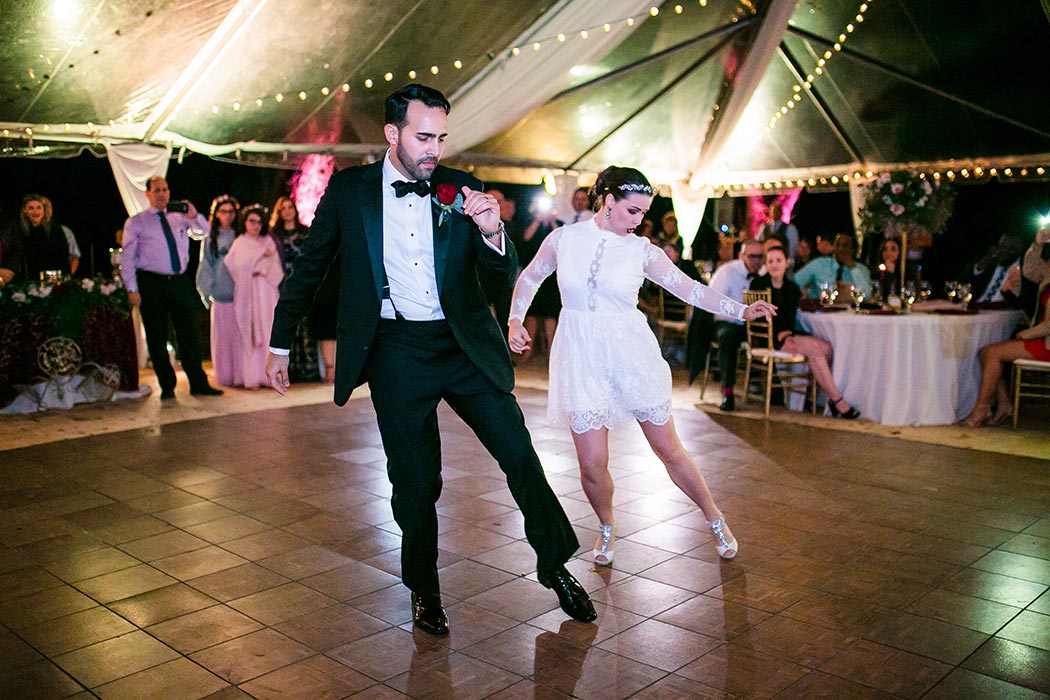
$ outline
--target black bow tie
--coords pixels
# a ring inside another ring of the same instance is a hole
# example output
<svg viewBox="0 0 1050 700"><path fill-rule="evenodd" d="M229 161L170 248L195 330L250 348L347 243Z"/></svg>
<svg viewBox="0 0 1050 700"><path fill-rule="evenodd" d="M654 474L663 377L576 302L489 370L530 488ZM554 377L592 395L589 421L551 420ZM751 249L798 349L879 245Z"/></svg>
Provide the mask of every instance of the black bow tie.
<svg viewBox="0 0 1050 700"><path fill-rule="evenodd" d="M421 197L426 197L430 195L431 188L429 181L423 180L415 181L396 181L392 183L397 198L401 198L412 192Z"/></svg>

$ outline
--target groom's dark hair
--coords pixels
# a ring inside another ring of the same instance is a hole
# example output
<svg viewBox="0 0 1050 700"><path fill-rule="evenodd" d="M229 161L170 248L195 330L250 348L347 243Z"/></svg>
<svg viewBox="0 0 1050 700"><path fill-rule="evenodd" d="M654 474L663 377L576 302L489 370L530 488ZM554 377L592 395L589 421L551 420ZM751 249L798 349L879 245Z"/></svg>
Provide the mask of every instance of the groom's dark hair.
<svg viewBox="0 0 1050 700"><path fill-rule="evenodd" d="M442 108L447 115L450 111L451 105L441 92L433 88L419 84L410 84L402 88L388 97L385 102L385 123L393 124L399 128L403 127L407 122L406 116L409 103L413 101L422 102L425 106Z"/></svg>

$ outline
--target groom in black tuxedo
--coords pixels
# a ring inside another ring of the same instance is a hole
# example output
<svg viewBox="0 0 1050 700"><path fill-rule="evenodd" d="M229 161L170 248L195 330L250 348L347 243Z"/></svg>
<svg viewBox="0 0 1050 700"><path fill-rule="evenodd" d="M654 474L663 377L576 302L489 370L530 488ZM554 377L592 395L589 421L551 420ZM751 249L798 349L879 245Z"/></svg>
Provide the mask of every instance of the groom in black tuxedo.
<svg viewBox="0 0 1050 700"><path fill-rule="evenodd" d="M580 546L570 523L547 482L512 391L515 381L507 347L478 282L478 271L502 275L510 286L517 271L517 256L503 229L496 199L482 191L482 183L465 172L439 166L450 105L441 92L422 85L408 85L386 99L384 133L390 147L383 161L334 173L316 211L311 230L276 306L267 371L270 383L282 395L289 386L287 353L297 325L305 315L333 257L341 253L335 402L343 406L355 387L367 381L387 457L394 517L402 532L402 579L411 592L414 625L431 634L446 634L449 626L439 595L436 503L441 492L441 453L436 408L442 399L466 422L505 472L511 493L523 514L527 539L537 553L537 580L557 593L562 608L573 618L589 622L597 616L586 592L563 566Z"/></svg>

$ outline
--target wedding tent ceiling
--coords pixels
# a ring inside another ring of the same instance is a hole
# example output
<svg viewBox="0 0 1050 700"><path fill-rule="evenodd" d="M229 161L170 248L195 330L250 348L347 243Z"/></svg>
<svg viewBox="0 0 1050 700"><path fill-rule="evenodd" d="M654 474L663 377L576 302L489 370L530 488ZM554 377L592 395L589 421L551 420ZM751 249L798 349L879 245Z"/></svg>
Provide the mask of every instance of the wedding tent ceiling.
<svg viewBox="0 0 1050 700"><path fill-rule="evenodd" d="M637 165L660 182L747 188L785 178L839 179L848 173L902 167L966 171L966 177L1043 177L1050 164L1050 75L1044 68L1050 29L1046 7L1038 0L960 3L956 0L697 0L656 4L631 0L501 0L442 2L420 0L22 0L5 3L0 50L0 115L3 156L61 156L123 142L147 142L265 165L293 168L308 153L333 154L343 164L373 159L383 152L383 98L402 84L421 81L443 90L453 101L447 158L492 179L536 181L542 171L588 173L612 163Z"/></svg>

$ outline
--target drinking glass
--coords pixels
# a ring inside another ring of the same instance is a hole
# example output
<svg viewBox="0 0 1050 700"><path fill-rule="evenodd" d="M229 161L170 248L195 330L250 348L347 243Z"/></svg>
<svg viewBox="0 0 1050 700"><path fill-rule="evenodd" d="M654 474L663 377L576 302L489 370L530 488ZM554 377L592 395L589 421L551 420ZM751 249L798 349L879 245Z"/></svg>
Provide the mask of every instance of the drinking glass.
<svg viewBox="0 0 1050 700"><path fill-rule="evenodd" d="M932 288L929 281L922 281L919 285L919 298L920 302L925 302L930 296L932 292Z"/></svg>
<svg viewBox="0 0 1050 700"><path fill-rule="evenodd" d="M955 281L950 281L945 284L947 298L953 303L955 303L957 298L959 287L959 283Z"/></svg>
<svg viewBox="0 0 1050 700"><path fill-rule="evenodd" d="M832 303L832 299L830 286L827 282L819 284L819 295L818 295L820 306L824 308L830 307Z"/></svg>
<svg viewBox="0 0 1050 700"><path fill-rule="evenodd" d="M967 309L968 305L972 298L972 289L970 283L963 283L958 286L957 295L962 304L963 309Z"/></svg>
<svg viewBox="0 0 1050 700"><path fill-rule="evenodd" d="M914 283L905 283L902 289L902 301L904 304L904 311L909 313L916 298L916 289Z"/></svg>
<svg viewBox="0 0 1050 700"><path fill-rule="evenodd" d="M866 296L863 289L851 285L851 295L855 311L859 311L863 302L864 302Z"/></svg>

